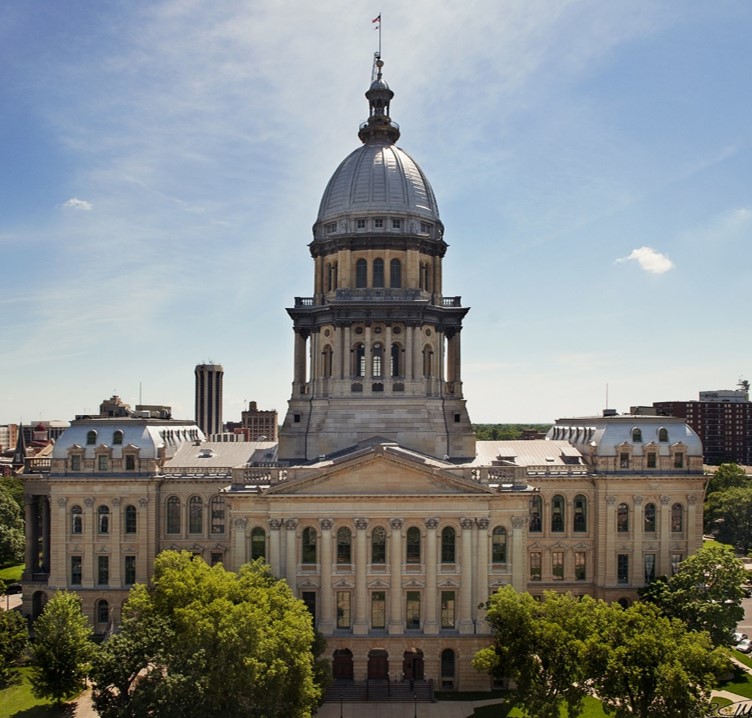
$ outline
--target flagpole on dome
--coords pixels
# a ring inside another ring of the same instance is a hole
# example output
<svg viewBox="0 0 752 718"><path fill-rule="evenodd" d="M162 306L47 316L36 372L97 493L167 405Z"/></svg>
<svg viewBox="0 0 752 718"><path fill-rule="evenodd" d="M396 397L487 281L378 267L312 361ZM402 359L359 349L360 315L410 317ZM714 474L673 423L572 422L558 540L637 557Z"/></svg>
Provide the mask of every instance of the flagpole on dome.
<svg viewBox="0 0 752 718"><path fill-rule="evenodd" d="M381 57L381 51L382 47L381 38L381 11L376 18L372 19L372 23L375 23L376 25L375 29L379 32L378 52L378 57Z"/></svg>

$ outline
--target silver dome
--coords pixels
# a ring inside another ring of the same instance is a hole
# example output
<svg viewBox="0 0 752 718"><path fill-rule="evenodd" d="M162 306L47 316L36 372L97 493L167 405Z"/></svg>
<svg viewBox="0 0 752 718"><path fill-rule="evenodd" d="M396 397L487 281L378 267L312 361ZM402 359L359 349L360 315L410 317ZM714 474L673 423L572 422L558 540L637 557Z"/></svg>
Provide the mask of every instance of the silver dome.
<svg viewBox="0 0 752 718"><path fill-rule="evenodd" d="M351 153L340 165L331 178L324 192L319 209L317 222L329 222L347 215L364 215L387 214L391 216L412 216L439 223L439 212L434 193L428 180L418 164L406 153L396 146L387 142L368 142Z"/></svg>

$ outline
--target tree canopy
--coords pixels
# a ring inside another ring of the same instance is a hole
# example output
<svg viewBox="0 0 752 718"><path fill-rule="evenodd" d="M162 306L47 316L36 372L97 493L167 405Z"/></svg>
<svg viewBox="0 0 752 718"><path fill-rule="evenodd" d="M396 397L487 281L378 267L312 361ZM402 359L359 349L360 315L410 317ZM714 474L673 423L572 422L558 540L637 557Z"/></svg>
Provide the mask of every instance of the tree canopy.
<svg viewBox="0 0 752 718"><path fill-rule="evenodd" d="M714 492L708 496L704 513L705 531L715 536L720 542L728 544L747 554L752 546L752 485L745 485Z"/></svg>
<svg viewBox="0 0 752 718"><path fill-rule="evenodd" d="M275 579L262 561L244 565L236 575L219 565L212 567L187 552L165 551L156 558L153 590L135 586L124 608L124 618L119 632L104 644L92 672L94 705L103 718L141 716L146 705L150 716L175 718L255 716L267 718L286 716L309 717L321 696L314 679L314 634L310 615L302 602L295 598L286 583Z"/></svg>
<svg viewBox="0 0 752 718"><path fill-rule="evenodd" d="M719 465L711 477L708 483L707 490L707 495L720 491L724 491L731 488L750 486L750 482L745 473L744 469L735 463L724 463Z"/></svg>
<svg viewBox="0 0 752 718"><path fill-rule="evenodd" d="M15 498L8 484L4 481L0 485L0 566L18 563L23 560L25 542L24 523L21 511Z"/></svg>
<svg viewBox="0 0 752 718"><path fill-rule="evenodd" d="M20 613L12 610L8 611L0 610L0 683L7 680L10 669L23 655L28 643L28 637L26 621Z"/></svg>

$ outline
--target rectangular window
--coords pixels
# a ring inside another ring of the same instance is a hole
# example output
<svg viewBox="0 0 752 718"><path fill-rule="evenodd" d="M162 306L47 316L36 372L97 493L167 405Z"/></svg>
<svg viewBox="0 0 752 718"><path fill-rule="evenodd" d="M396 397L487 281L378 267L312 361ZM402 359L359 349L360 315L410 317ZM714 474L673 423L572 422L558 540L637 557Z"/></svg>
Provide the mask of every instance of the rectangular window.
<svg viewBox="0 0 752 718"><path fill-rule="evenodd" d="M219 564L223 562L223 554L220 552L211 552L210 557L210 565L213 566Z"/></svg>
<svg viewBox="0 0 752 718"><path fill-rule="evenodd" d="M430 233L432 228L431 224L425 222L421 222L420 227L421 234L422 233Z"/></svg>
<svg viewBox="0 0 752 718"><path fill-rule="evenodd" d="M647 455L647 468L656 468L657 464L657 454L654 452L649 452Z"/></svg>
<svg viewBox="0 0 752 718"><path fill-rule="evenodd" d="M401 219L397 219L396 218L392 219L392 228L395 229L400 229L401 227Z"/></svg>
<svg viewBox="0 0 752 718"><path fill-rule="evenodd" d="M681 452L676 452L674 455L674 468L680 469L684 467L684 454Z"/></svg>
<svg viewBox="0 0 752 718"><path fill-rule="evenodd" d="M420 600L421 596L419 591L406 591L406 629L420 629Z"/></svg>
<svg viewBox="0 0 752 718"><path fill-rule="evenodd" d="M683 559L682 554L675 553L671 555L671 575L675 575L679 568L679 565Z"/></svg>
<svg viewBox="0 0 752 718"><path fill-rule="evenodd" d="M97 558L97 584L101 586L106 586L109 582L109 556L98 555Z"/></svg>
<svg viewBox="0 0 752 718"><path fill-rule="evenodd" d="M366 225L366 220L364 219L357 219L356 221L356 225L357 229L365 229Z"/></svg>
<svg viewBox="0 0 752 718"><path fill-rule="evenodd" d="M455 628L455 591L441 591L441 627L445 629L451 629Z"/></svg>
<svg viewBox="0 0 752 718"><path fill-rule="evenodd" d="M385 616L386 616L385 595L386 595L384 591L375 591L371 593L371 629L383 629L386 627Z"/></svg>
<svg viewBox="0 0 752 718"><path fill-rule="evenodd" d="M105 455L98 455L97 460L98 458L98 471L106 471L108 467L108 457Z"/></svg>
<svg viewBox="0 0 752 718"><path fill-rule="evenodd" d="M337 226L336 222L334 223L327 223L325 229L327 234L335 233L337 228Z"/></svg>
<svg viewBox="0 0 752 718"><path fill-rule="evenodd" d="M586 580L586 553L583 551L576 551L575 554L575 580L580 581Z"/></svg>
<svg viewBox="0 0 752 718"><path fill-rule="evenodd" d="M70 458L70 470L76 472L81 471L81 456L73 454Z"/></svg>
<svg viewBox="0 0 752 718"><path fill-rule="evenodd" d="M648 584L655 579L655 570L656 558L655 554L644 554L644 571L645 583Z"/></svg>
<svg viewBox="0 0 752 718"><path fill-rule="evenodd" d="M136 556L128 555L124 557L124 585L132 585L136 583Z"/></svg>
<svg viewBox="0 0 752 718"><path fill-rule="evenodd" d="M617 554L617 582L620 584L625 584L629 583L629 558L628 554Z"/></svg>
<svg viewBox="0 0 752 718"><path fill-rule="evenodd" d="M541 581L541 552L532 552L529 554L530 576L530 581Z"/></svg>
<svg viewBox="0 0 752 718"><path fill-rule="evenodd" d="M377 228L383 228L384 224L384 222L383 218L375 218L374 221L374 227Z"/></svg>
<svg viewBox="0 0 752 718"><path fill-rule="evenodd" d="M135 471L135 456L131 454L127 454L125 457L125 471Z"/></svg>
<svg viewBox="0 0 752 718"><path fill-rule="evenodd" d="M302 599L307 609L315 622L316 618L316 593L309 591L303 591L302 594Z"/></svg>
<svg viewBox="0 0 752 718"><path fill-rule="evenodd" d="M350 605L351 593L348 591L337 591L337 628L342 629L349 629L351 625L351 609Z"/></svg>
<svg viewBox="0 0 752 718"><path fill-rule="evenodd" d="M82 581L82 557L79 555L71 556L71 585L81 585Z"/></svg>
<svg viewBox="0 0 752 718"><path fill-rule="evenodd" d="M552 571L554 580L563 580L564 576L564 551L552 551Z"/></svg>
<svg viewBox="0 0 752 718"><path fill-rule="evenodd" d="M629 469L629 460L630 456L629 453L623 452L620 455L620 469Z"/></svg>

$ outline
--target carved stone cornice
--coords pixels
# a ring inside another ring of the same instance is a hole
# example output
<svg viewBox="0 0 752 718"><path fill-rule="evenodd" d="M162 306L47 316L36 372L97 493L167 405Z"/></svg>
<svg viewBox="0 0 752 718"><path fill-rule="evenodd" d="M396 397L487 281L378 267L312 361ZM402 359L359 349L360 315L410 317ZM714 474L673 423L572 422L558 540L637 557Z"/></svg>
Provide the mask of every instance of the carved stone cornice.
<svg viewBox="0 0 752 718"><path fill-rule="evenodd" d="M296 529L298 525L298 519L291 518L289 519L285 519L284 524L287 531L292 531Z"/></svg>
<svg viewBox="0 0 752 718"><path fill-rule="evenodd" d="M323 518L319 520L320 527L322 531L330 531L332 528L334 523L333 519L329 518Z"/></svg>
<svg viewBox="0 0 752 718"><path fill-rule="evenodd" d="M425 525L427 529L434 530L438 527L439 519L434 517L425 519Z"/></svg>
<svg viewBox="0 0 752 718"><path fill-rule="evenodd" d="M279 531L282 527L283 523L281 519L275 519L269 519L268 523L270 530L275 531Z"/></svg>
<svg viewBox="0 0 752 718"><path fill-rule="evenodd" d="M400 518L389 518L389 524L392 530L400 530L404 524L404 520Z"/></svg>
<svg viewBox="0 0 752 718"><path fill-rule="evenodd" d="M356 529L361 530L366 530L368 526L368 519L361 517L353 519Z"/></svg>
<svg viewBox="0 0 752 718"><path fill-rule="evenodd" d="M486 530L489 528L490 524L490 520L487 518L478 518L477 520L476 518L476 523L479 529L482 530Z"/></svg>
<svg viewBox="0 0 752 718"><path fill-rule="evenodd" d="M475 526L475 521L471 518L460 518L460 524L463 530L471 529Z"/></svg>

